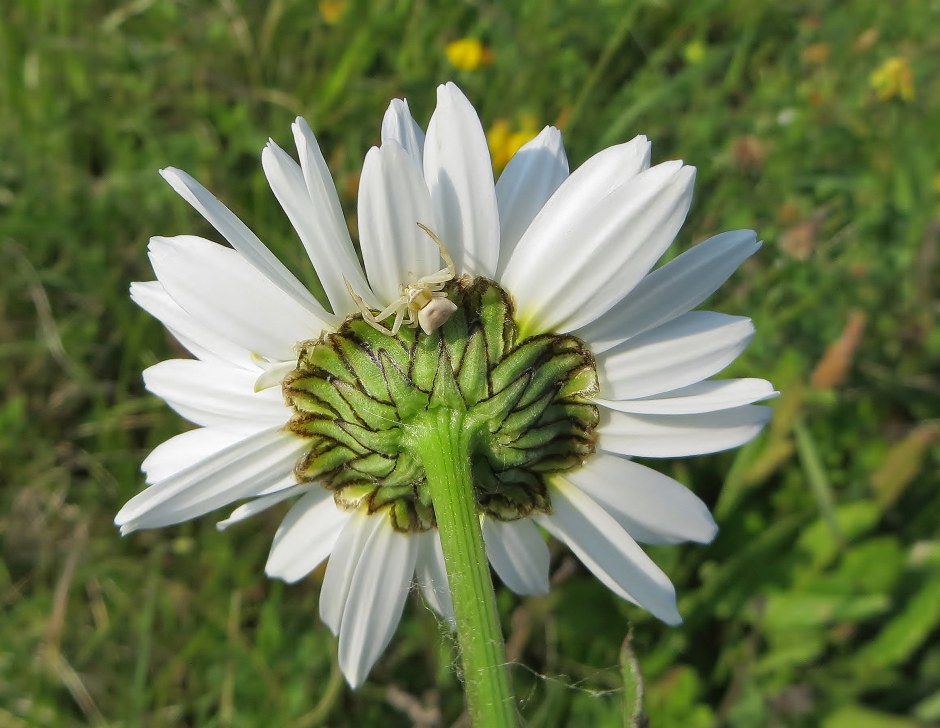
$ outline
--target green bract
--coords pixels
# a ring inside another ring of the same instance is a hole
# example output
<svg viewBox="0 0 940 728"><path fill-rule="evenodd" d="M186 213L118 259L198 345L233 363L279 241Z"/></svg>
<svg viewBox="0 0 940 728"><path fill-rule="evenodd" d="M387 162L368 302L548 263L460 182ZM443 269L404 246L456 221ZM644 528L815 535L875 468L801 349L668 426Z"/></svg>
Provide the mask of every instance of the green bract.
<svg viewBox="0 0 940 728"><path fill-rule="evenodd" d="M519 340L511 303L505 292L490 280L464 277L446 287L447 296L459 307L445 325L430 335L405 326L393 338L376 330L358 315L347 319L337 331L302 344L296 370L283 381L286 400L295 412L287 427L310 440L310 449L295 468L299 482L317 482L334 491L336 502L347 509L389 510L393 526L400 531L425 531L437 525L425 474L415 449L414 434L430 412L443 407L464 413L470 433L474 494L479 512L504 520L515 520L536 511L551 511L545 476L574 468L594 451L598 410L590 401L599 391L594 361L588 347L574 336L544 334Z"/></svg>

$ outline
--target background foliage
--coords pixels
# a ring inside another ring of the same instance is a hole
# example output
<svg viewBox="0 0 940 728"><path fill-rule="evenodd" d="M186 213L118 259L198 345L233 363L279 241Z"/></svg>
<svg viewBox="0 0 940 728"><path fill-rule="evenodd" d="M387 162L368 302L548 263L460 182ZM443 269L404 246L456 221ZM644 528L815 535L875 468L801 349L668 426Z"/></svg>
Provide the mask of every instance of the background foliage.
<svg viewBox="0 0 940 728"><path fill-rule="evenodd" d="M263 564L280 512L219 535L210 519L121 539L110 522L115 511L143 485L137 467L151 447L180 430L181 422L141 388L140 369L179 351L156 323L129 303L127 284L152 277L144 251L150 234L213 233L155 174L162 165L186 168L235 209L299 273L302 251L268 189L258 161L268 134L287 147L292 117L305 114L320 137L352 221L358 169L390 98L406 94L419 121L427 122L438 82L455 79L477 105L486 126L561 125L573 166L604 146L644 133L654 139L655 160L682 158L699 167L696 202L675 251L725 228L754 227L767 243L711 305L755 318L759 334L733 373L768 377L783 391L770 432L739 452L663 465L712 505L723 530L713 545L652 550L678 587L685 626L672 630L612 596L558 547L552 595L531 600L499 593L522 714L530 726L621 726L629 661L622 645L631 622L652 726L801 726L901 728L940 723L940 538L937 247L940 234L940 3L915 0L769 3L734 0L582 3L572 0L437 4L427 0L307 1L24 0L6 5L0 23L0 458L0 726L452 725L462 710L451 641L416 598L370 682L355 695L346 689L333 660L334 640L316 616L320 573L291 588L263 578ZM444 48L462 36L480 40L492 55L473 71L452 68ZM871 76L892 57L899 76Z"/></svg>

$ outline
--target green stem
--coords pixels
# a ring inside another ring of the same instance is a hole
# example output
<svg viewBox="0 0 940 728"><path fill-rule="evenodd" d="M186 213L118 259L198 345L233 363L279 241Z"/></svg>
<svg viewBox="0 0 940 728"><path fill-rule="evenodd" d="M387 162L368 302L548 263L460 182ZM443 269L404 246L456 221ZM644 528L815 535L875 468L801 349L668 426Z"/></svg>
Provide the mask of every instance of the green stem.
<svg viewBox="0 0 940 728"><path fill-rule="evenodd" d="M471 469L472 428L467 425L465 413L445 408L436 408L429 411L410 428L413 450L424 466L435 512L454 608L467 705L472 725L482 728L509 728L516 725L516 707L508 682L504 644L496 606L495 596L474 496Z"/></svg>

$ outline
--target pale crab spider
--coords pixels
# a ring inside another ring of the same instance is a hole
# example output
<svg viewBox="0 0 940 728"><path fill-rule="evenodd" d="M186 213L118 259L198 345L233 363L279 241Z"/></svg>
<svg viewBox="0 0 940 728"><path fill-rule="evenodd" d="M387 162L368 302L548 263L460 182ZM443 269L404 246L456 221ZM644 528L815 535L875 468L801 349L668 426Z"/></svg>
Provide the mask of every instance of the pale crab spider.
<svg viewBox="0 0 940 728"><path fill-rule="evenodd" d="M435 273L418 278L415 282L401 286L401 296L375 315L353 289L348 280L345 281L348 291L362 315L365 322L380 332L390 336L396 336L403 322L412 327L419 326L427 334L431 334L445 323L458 307L448 299L443 291L445 284L457 277L456 267L442 241L425 225L419 222L417 224L438 246L446 267ZM395 319L390 329L380 323L393 315Z"/></svg>

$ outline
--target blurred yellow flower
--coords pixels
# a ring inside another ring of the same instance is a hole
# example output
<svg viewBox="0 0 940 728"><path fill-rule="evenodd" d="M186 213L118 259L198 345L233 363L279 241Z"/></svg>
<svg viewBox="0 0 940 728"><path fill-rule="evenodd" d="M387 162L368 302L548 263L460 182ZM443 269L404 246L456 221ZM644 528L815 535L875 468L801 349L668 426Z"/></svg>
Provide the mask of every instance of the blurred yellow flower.
<svg viewBox="0 0 940 728"><path fill-rule="evenodd" d="M705 59L707 49L705 44L700 40L693 40L685 45L682 52L685 61L690 65L696 65Z"/></svg>
<svg viewBox="0 0 940 728"><path fill-rule="evenodd" d="M932 187L934 191L940 193L940 171L934 174L932 181Z"/></svg>
<svg viewBox="0 0 940 728"><path fill-rule="evenodd" d="M347 4L345 0L320 0L319 5L319 11L321 16L326 23L331 25L337 23L341 18L345 12Z"/></svg>
<svg viewBox="0 0 940 728"><path fill-rule="evenodd" d="M485 47L480 40L473 38L463 38L450 42L444 51L451 65L460 70L475 70L484 65L488 65L492 60L493 55L491 50Z"/></svg>
<svg viewBox="0 0 940 728"><path fill-rule="evenodd" d="M869 83L882 101L887 101L893 98L898 98L905 101L913 101L915 90L912 70L906 59L899 56L893 56L872 72L869 78Z"/></svg>
<svg viewBox="0 0 940 728"><path fill-rule="evenodd" d="M521 121L520 127L514 130L512 124L506 119L497 119L487 132L487 139L492 158L494 169L499 170L505 167L514 154L525 144L536 136L539 131L535 117L527 114Z"/></svg>

